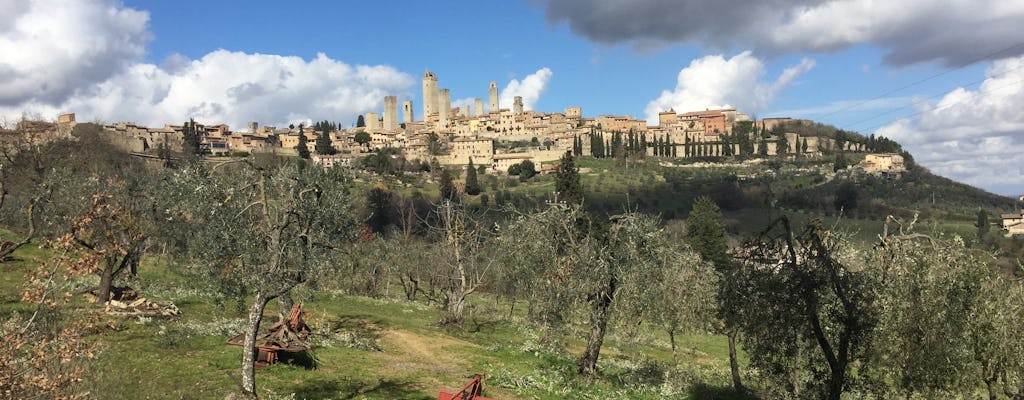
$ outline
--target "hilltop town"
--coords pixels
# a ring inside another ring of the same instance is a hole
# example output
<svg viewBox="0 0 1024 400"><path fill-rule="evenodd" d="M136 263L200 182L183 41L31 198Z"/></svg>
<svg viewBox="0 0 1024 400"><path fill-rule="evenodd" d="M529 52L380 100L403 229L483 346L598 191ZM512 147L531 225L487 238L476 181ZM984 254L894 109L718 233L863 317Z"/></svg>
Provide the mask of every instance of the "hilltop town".
<svg viewBox="0 0 1024 400"><path fill-rule="evenodd" d="M252 122L243 130L233 130L227 125L196 122L195 126L205 151L216 157L260 153L295 154L302 134L315 162L329 165L346 164L366 153L386 148L395 149L410 162L436 162L448 166L465 165L471 161L477 166L484 165L497 172L503 172L513 165L528 160L537 165L556 160L568 150L580 155L613 156L622 148L631 154L680 158L699 158L748 154L770 156L818 155L828 150L869 151L893 151L856 135L829 137L797 128L812 125L812 121L787 118L768 118L757 120L735 109L700 110L680 112L669 110L659 113L657 125L651 126L647 121L619 115L584 116L582 107L569 107L560 112L543 112L524 109L522 97L515 96L510 108L500 102L500 93L494 81L488 85L486 109L482 98L475 98L472 105L451 107L451 90L438 87L438 76L427 70L422 79L423 96L418 115L413 100L402 100L400 112L396 95L383 98L384 109L380 112L368 112L360 116L358 125L347 129L332 123L303 126L275 127ZM161 147L180 153L184 126L171 124L160 127L146 127L127 122L104 125L112 140L127 151L138 153L152 152ZM902 157L892 154L867 166L872 170L901 170ZM316 154L315 143L325 130L335 154ZM74 115L64 115L60 122L73 123Z"/></svg>

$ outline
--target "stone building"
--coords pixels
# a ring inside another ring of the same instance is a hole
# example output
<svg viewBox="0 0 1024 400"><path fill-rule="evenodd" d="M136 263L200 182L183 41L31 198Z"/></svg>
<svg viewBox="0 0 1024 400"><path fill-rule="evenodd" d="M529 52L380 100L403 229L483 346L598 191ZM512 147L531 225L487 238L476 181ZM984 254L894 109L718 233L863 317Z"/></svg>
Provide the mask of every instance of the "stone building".
<svg viewBox="0 0 1024 400"><path fill-rule="evenodd" d="M494 153L494 146L493 139L477 137L454 138L451 143L448 156L443 160L439 159L442 163L450 165L467 165L471 157L475 165L491 165Z"/></svg>
<svg viewBox="0 0 1024 400"><path fill-rule="evenodd" d="M903 158L900 154L886 153L880 154L867 154L862 162L857 165L863 168L865 172L871 173L882 172L905 172L905 167Z"/></svg>
<svg viewBox="0 0 1024 400"><path fill-rule="evenodd" d="M1001 226L1006 232L1006 237L1017 235L1024 235L1024 208L1022 208L1020 213L1010 213L1001 215Z"/></svg>

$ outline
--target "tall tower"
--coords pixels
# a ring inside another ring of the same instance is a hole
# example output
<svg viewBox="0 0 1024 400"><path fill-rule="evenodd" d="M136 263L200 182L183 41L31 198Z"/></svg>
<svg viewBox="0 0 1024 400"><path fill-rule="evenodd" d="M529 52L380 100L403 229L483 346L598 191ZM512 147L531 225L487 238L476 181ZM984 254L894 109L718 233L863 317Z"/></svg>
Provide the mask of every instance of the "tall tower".
<svg viewBox="0 0 1024 400"><path fill-rule="evenodd" d="M483 102L484 101L480 98L475 98L474 103L474 116L480 116L484 115Z"/></svg>
<svg viewBox="0 0 1024 400"><path fill-rule="evenodd" d="M500 111L499 104L499 94L498 89L496 84L493 80L490 84L488 92L489 100L489 113L496 113Z"/></svg>
<svg viewBox="0 0 1024 400"><path fill-rule="evenodd" d="M438 95L439 99L438 110L438 122L440 129L446 127L451 107L450 89L441 89Z"/></svg>
<svg viewBox="0 0 1024 400"><path fill-rule="evenodd" d="M435 74L427 70L424 75L422 80L423 102L423 117L425 121L429 116L438 113L438 101L437 78Z"/></svg>
<svg viewBox="0 0 1024 400"><path fill-rule="evenodd" d="M514 115L518 115L523 113L523 103L522 96L515 96L514 98L513 109L513 113Z"/></svg>
<svg viewBox="0 0 1024 400"><path fill-rule="evenodd" d="M413 103L411 100L403 101L403 107L402 116L403 114L402 123L412 123L414 120L414 114Z"/></svg>
<svg viewBox="0 0 1024 400"><path fill-rule="evenodd" d="M470 105L466 104L460 107L460 116L464 117L468 117L471 115L470 112Z"/></svg>
<svg viewBox="0 0 1024 400"><path fill-rule="evenodd" d="M383 118L383 129L388 130L398 130L398 119L397 96L385 96L384 100L385 108Z"/></svg>

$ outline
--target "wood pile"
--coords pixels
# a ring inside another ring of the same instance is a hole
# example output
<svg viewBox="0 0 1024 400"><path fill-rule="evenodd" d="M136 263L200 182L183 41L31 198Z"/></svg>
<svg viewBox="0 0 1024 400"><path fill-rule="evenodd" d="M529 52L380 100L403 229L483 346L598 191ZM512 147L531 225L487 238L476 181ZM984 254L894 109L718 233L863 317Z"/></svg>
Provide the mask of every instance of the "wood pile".
<svg viewBox="0 0 1024 400"><path fill-rule="evenodd" d="M109 315L134 317L169 318L180 315L180 311L173 303L167 302L153 302L143 298L139 298L131 301L126 301L112 300L105 303L104 312Z"/></svg>

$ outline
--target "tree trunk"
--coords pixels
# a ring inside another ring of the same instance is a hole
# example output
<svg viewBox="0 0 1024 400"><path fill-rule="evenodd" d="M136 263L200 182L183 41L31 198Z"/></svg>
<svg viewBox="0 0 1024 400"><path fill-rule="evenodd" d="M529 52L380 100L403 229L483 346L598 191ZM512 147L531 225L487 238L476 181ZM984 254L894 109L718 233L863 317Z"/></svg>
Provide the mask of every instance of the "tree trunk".
<svg viewBox="0 0 1024 400"><path fill-rule="evenodd" d="M996 380L987 378L984 380L988 391L988 396L989 400L998 400L998 389L996 386Z"/></svg>
<svg viewBox="0 0 1024 400"><path fill-rule="evenodd" d="M610 315L610 309L613 300L616 287L616 282L613 278L609 283L607 292L595 295L596 299L593 300L590 322L590 333L587 345L584 352L578 362L578 373L585 375L595 375L597 372L596 367L606 330L607 325Z"/></svg>
<svg viewBox="0 0 1024 400"><path fill-rule="evenodd" d="M114 267L114 260L106 260L104 268L99 275L101 279L98 287L97 288L97 293L99 300L101 303L109 301L110 299L111 288L113 283Z"/></svg>
<svg viewBox="0 0 1024 400"><path fill-rule="evenodd" d="M32 199L27 207L26 212L28 227L28 231L25 237L20 241L13 243L9 246L0 250L0 263L7 259L11 254L19 248L29 243L33 240L35 235L34 212L35 204L41 200L41 197L37 197ZM6 196L6 191L3 191L2 195ZM2 206L2 202L0 202L0 206ZM1 187L0 190L4 190Z"/></svg>
<svg viewBox="0 0 1024 400"><path fill-rule="evenodd" d="M677 354L677 347L675 339L675 330L676 329L672 328L667 330L669 335L671 348L673 357L673 363L678 365Z"/></svg>
<svg viewBox="0 0 1024 400"><path fill-rule="evenodd" d="M746 391L743 385L742 385L736 351L736 339L738 334L738 330L730 330L727 334L728 339L730 367L734 390L739 393Z"/></svg>
<svg viewBox="0 0 1024 400"><path fill-rule="evenodd" d="M257 354L256 343L256 338L263 315L266 306L271 299L261 291L257 291L252 306L249 313L243 344L242 367L242 385L243 395L252 398L256 398L255 383L255 363Z"/></svg>
<svg viewBox="0 0 1024 400"><path fill-rule="evenodd" d="M465 297L460 295L455 295L449 300L448 309L449 315L448 319L448 323L460 324L463 319L463 314L465 301Z"/></svg>

